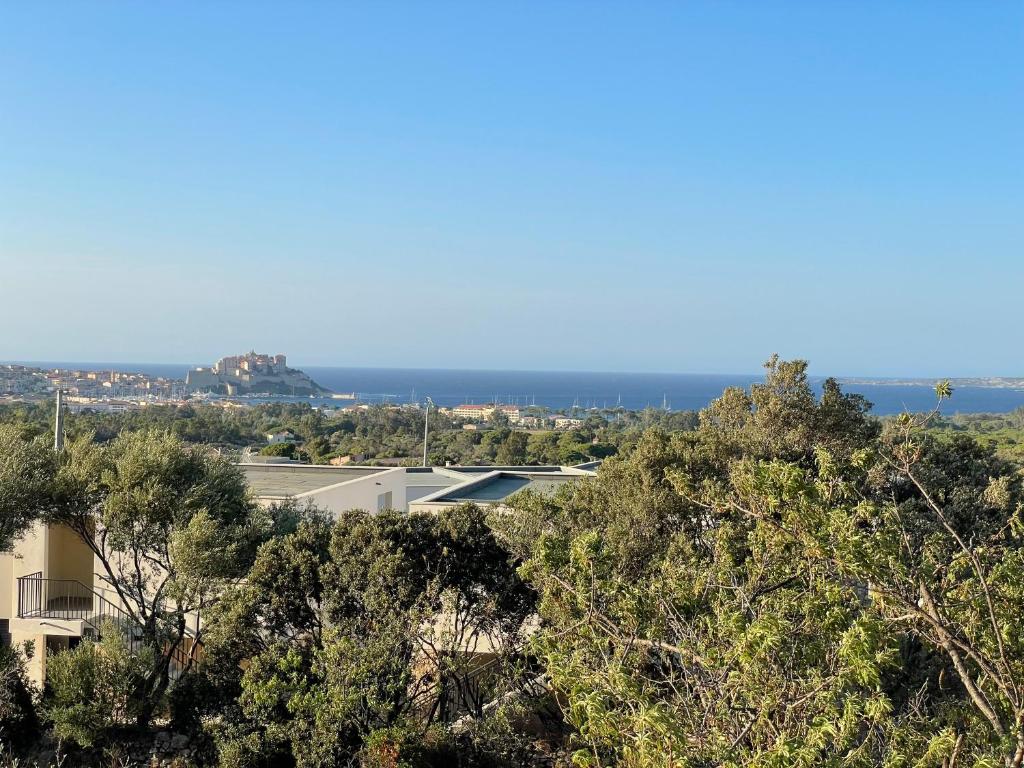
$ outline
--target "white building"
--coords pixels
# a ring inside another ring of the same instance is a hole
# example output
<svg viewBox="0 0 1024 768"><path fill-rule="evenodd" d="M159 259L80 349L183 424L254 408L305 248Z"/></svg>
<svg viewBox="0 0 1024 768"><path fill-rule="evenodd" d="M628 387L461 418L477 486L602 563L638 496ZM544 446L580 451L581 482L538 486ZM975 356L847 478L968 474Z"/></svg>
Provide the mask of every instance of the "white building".
<svg viewBox="0 0 1024 768"><path fill-rule="evenodd" d="M581 427L584 423L583 419L561 415L559 415L554 418L554 423L555 429L562 430L575 429L573 428Z"/></svg>
<svg viewBox="0 0 1024 768"><path fill-rule="evenodd" d="M510 405L482 404L484 405L462 404L455 407L451 410L452 417L480 421L484 421L490 418L497 411L504 413L511 423L518 424L522 418L521 410L518 406Z"/></svg>
<svg viewBox="0 0 1024 768"><path fill-rule="evenodd" d="M253 494L261 504L270 504L287 500L314 505L335 515L353 509L376 511L391 509L406 512L434 511L468 502L489 505L500 503L519 490L528 489L547 493L568 482L595 475L596 464L577 467L545 466L492 467L488 466L406 467L329 466L296 464L239 464Z"/></svg>
<svg viewBox="0 0 1024 768"><path fill-rule="evenodd" d="M274 445L284 443L294 443L298 441L296 435L289 430L284 430L282 431L272 432L265 435L268 445Z"/></svg>
<svg viewBox="0 0 1024 768"><path fill-rule="evenodd" d="M348 510L359 509L374 512L390 509L406 512L435 512L470 502L486 506L502 505L512 494L525 490L551 494L570 482L593 476L597 465L525 467L404 467L330 466L268 463L239 465L254 498L264 506L287 501L314 505L336 516ZM102 565L76 533L63 526L38 523L8 553L0 553L0 642L19 644L30 640L36 650L29 664L30 675L37 683L44 681L47 654L62 650L99 631L99 618L122 610L117 596L104 580ZM200 617L189 619L194 633Z"/></svg>

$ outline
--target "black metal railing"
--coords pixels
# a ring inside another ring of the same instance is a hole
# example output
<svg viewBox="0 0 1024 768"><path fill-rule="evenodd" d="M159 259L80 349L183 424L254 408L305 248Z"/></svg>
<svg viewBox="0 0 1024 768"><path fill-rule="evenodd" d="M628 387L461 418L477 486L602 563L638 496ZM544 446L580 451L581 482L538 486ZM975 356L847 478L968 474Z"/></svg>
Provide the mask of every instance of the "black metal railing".
<svg viewBox="0 0 1024 768"><path fill-rule="evenodd" d="M131 650L138 650L143 642L143 630L138 621L127 612L90 587L76 580L43 578L40 572L17 578L18 586L18 618L45 618L82 621L98 640L110 625L123 637ZM176 642L170 649L169 660L172 679L176 679L194 660L201 647L191 648L195 640L189 640L189 649L184 648L181 642Z"/></svg>
<svg viewBox="0 0 1024 768"><path fill-rule="evenodd" d="M90 589L80 582L74 580L54 579L43 579L40 573L18 578L18 618L55 618L88 621L97 611L97 596Z"/></svg>
<svg viewBox="0 0 1024 768"><path fill-rule="evenodd" d="M41 590L42 586L42 571L17 579L18 587L18 617L35 616L41 610L42 602Z"/></svg>

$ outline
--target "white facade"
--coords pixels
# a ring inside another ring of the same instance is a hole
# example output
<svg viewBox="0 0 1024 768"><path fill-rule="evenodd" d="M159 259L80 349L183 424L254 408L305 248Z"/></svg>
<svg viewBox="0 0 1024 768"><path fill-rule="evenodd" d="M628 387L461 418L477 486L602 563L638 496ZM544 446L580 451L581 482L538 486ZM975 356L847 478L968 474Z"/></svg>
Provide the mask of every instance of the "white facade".
<svg viewBox="0 0 1024 768"><path fill-rule="evenodd" d="M336 516L346 511L357 509L373 512L389 509L405 512L435 511L470 501L486 506L501 500L470 492L504 477L524 478L536 485L539 481L550 480L547 484L595 475L596 464L577 467L461 467L403 467L391 468L347 466L343 467L292 465L240 465L260 503L269 505L287 500L315 506Z"/></svg>
<svg viewBox="0 0 1024 768"><path fill-rule="evenodd" d="M522 418L521 409L517 406L488 404L482 405L462 404L455 407L451 410L452 416L458 418L483 421L489 419L497 411L504 413L512 424L519 423Z"/></svg>

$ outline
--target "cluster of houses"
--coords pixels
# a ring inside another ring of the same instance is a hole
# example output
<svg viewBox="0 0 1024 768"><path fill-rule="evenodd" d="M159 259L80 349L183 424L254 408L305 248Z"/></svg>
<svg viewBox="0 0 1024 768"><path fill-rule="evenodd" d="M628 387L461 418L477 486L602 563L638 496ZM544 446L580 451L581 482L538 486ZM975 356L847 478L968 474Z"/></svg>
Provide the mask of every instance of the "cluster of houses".
<svg viewBox="0 0 1024 768"><path fill-rule="evenodd" d="M25 396L46 394L48 390L48 384L43 370L21 365L7 364L0 367L0 394Z"/></svg>
<svg viewBox="0 0 1024 768"><path fill-rule="evenodd" d="M145 374L108 370L45 369L19 365L2 365L0 369L0 394L24 396L48 396L59 389L68 397L70 403L97 401L103 402L118 398L130 398L138 400L167 400L182 396L182 382L178 380L151 376Z"/></svg>
<svg viewBox="0 0 1024 768"><path fill-rule="evenodd" d="M553 428L561 430L576 428L583 425L583 420L576 417L563 414L542 414L532 413L515 405L489 403L480 405L470 404L461 404L450 409L441 409L442 413L446 411L454 418L466 420L467 425L486 423L491 420L497 412L502 414L511 425L534 429Z"/></svg>

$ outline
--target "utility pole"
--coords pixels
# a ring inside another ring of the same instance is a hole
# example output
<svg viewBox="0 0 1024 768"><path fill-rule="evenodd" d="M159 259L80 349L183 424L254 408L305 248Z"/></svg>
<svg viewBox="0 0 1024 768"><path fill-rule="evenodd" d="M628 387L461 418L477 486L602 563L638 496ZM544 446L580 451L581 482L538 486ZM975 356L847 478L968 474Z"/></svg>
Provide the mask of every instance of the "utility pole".
<svg viewBox="0 0 1024 768"><path fill-rule="evenodd" d="M58 387L56 394L56 410L54 432L54 448L55 452L60 453L63 448L64 439L63 416L63 395L62 390Z"/></svg>
<svg viewBox="0 0 1024 768"><path fill-rule="evenodd" d="M426 400L425 414L424 421L424 431L423 454L422 466L427 468L427 448L429 425L429 412L430 408L433 404L431 398L427 395Z"/></svg>

